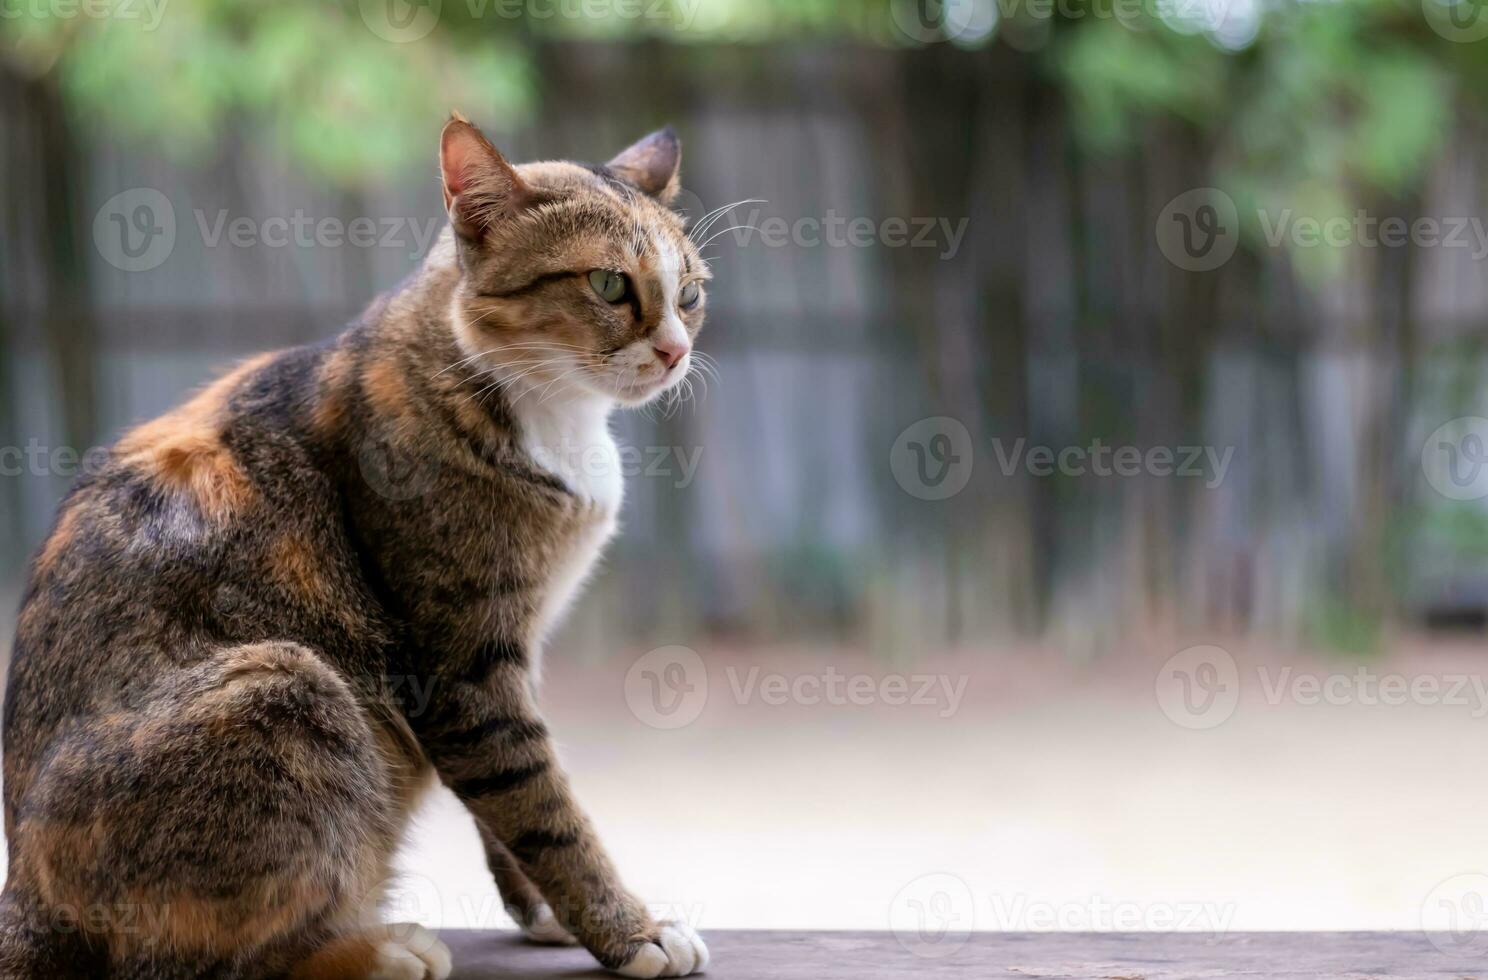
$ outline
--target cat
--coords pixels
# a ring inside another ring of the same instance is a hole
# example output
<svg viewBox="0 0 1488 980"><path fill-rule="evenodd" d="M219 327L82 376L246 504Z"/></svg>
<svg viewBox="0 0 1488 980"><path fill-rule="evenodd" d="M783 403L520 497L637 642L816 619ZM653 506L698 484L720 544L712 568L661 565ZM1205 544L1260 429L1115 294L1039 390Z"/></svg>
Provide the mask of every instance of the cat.
<svg viewBox="0 0 1488 980"><path fill-rule="evenodd" d="M678 387L693 366L710 272L671 204L679 190L680 142L670 127L649 135L601 167L559 161L513 165L467 120L455 113L440 134L440 171L448 223L418 272L333 340L249 360L168 414L124 434L101 469L71 490L27 578L4 705L4 808L11 869L0 898L0 978L442 980L452 971L447 947L421 927L380 925L376 911L412 810L441 781L474 815L503 900L533 940L582 943L602 965L630 977L681 976L705 969L708 948L686 923L656 921L624 887L562 773L531 690L543 644L615 531L624 486L608 419L616 406L641 406ZM405 696L415 685L429 696L423 706Z"/></svg>

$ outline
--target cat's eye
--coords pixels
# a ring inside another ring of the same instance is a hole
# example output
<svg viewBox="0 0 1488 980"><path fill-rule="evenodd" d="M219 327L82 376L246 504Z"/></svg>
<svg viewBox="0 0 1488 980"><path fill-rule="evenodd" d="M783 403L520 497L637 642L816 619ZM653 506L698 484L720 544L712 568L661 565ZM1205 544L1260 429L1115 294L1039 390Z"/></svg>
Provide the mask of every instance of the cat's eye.
<svg viewBox="0 0 1488 980"><path fill-rule="evenodd" d="M627 296L628 286L626 278L623 274L609 270L594 270L588 274L589 282L594 291L607 302L614 304L621 302Z"/></svg>
<svg viewBox="0 0 1488 980"><path fill-rule="evenodd" d="M687 283L682 289L678 297L679 306L684 309L690 309L696 306L701 297L701 289L698 282L694 281Z"/></svg>

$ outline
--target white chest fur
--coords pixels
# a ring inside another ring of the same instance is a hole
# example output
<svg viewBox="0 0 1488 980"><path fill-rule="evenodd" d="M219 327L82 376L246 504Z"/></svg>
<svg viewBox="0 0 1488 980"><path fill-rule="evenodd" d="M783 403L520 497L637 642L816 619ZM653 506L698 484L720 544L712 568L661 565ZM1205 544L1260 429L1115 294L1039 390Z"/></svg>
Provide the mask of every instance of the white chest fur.
<svg viewBox="0 0 1488 980"><path fill-rule="evenodd" d="M552 565L530 637L535 664L548 637L589 576L617 527L624 489L619 451L609 430L610 400L586 394L544 400L530 396L516 399L512 410L522 430L522 445L536 464L552 474L593 510L593 518L565 540Z"/></svg>

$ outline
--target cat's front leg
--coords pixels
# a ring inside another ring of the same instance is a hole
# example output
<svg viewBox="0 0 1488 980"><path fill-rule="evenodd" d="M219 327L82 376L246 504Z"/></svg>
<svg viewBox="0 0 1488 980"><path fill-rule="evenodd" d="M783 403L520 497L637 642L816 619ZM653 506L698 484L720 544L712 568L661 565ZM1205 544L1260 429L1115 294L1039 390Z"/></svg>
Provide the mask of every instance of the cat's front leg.
<svg viewBox="0 0 1488 980"><path fill-rule="evenodd" d="M547 730L538 717L523 680L513 684L457 683L445 688L451 700L438 714L444 719L420 735L441 776L491 836L510 854L523 874L541 891L558 923L581 942L605 966L629 977L683 976L703 970L708 961L707 947L687 923L655 922L642 903L626 890L592 827L572 795Z"/></svg>
<svg viewBox="0 0 1488 980"><path fill-rule="evenodd" d="M571 945L577 941L558 921L547 901L518 865L516 859L482 822L476 822L487 857L487 863L505 908L529 941L543 945Z"/></svg>

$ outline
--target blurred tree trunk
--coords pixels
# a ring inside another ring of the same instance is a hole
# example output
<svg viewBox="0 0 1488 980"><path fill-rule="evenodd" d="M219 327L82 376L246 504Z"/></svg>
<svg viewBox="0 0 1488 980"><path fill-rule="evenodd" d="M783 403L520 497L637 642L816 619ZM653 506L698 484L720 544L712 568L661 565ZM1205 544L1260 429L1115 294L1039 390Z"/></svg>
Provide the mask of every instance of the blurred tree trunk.
<svg viewBox="0 0 1488 980"><path fill-rule="evenodd" d="M20 445L19 418L20 407L15 384L15 365L20 353L20 337L10 317L26 315L19 250L11 251L22 240L22 221L17 206L0 208L5 221L0 231L0 294L0 446ZM23 104L20 81L0 67L0 119L10 137L0 151L0 174L10 177L25 173L17 159L25 133L19 118ZM0 509L4 514L4 526L0 528L0 555L18 551L26 536L19 480L0 474ZM12 192L20 189L12 183Z"/></svg>
<svg viewBox="0 0 1488 980"><path fill-rule="evenodd" d="M1367 304L1372 313L1356 332L1368 352L1366 397L1357 475L1358 505L1346 547L1344 576L1348 599L1357 616L1389 620L1398 613L1387 567L1392 516L1399 513L1408 486L1404 474L1413 472L1420 454L1406 448L1417 345L1412 311L1414 250L1407 248L1377 248L1363 251L1367 272ZM1370 213L1405 215L1410 223L1420 211L1415 201L1382 198L1370 204Z"/></svg>
<svg viewBox="0 0 1488 980"><path fill-rule="evenodd" d="M1002 46L990 46L981 53L972 179L964 213L973 217L967 233L970 261L975 262L975 316L985 354L979 385L990 432L1005 439L1028 435L1032 427L1029 380L1030 334L1025 243L1032 222L1023 190L1028 176L1029 126L1055 94L1026 71L1026 61ZM988 531L1004 558L1001 566L1010 573L1007 583L1012 628L1030 634L1042 627L1047 611L1044 604L1051 574L1049 539L1052 528L1049 496L1036 493L1027 474L1021 468L1010 474L991 474L995 521ZM997 465L989 441L977 444L984 468Z"/></svg>
<svg viewBox="0 0 1488 980"><path fill-rule="evenodd" d="M46 306L45 341L55 375L62 419L62 441L81 453L93 445L97 435L97 338L93 319L87 244L91 239L91 221L81 199L87 185L86 158L72 130L55 77L46 76L29 84L30 91L22 103L31 108L39 139L41 162L41 225L44 293Z"/></svg>

